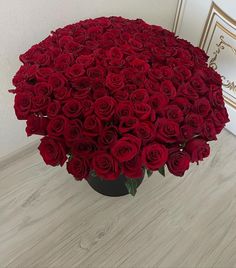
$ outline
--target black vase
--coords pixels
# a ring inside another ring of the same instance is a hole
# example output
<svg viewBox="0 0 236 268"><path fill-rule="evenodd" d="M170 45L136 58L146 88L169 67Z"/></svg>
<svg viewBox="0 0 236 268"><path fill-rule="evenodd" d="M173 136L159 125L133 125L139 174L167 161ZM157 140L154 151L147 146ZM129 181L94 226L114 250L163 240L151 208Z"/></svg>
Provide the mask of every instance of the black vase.
<svg viewBox="0 0 236 268"><path fill-rule="evenodd" d="M113 197L117 196L121 196L129 194L125 184L126 178L124 175L120 175L116 180L108 181L110 180L105 180L99 177L95 176L92 177L92 176L87 179L88 183L93 189L99 193L107 196L111 196ZM138 186L142 183L143 179L143 176L142 178L136 179L137 185Z"/></svg>

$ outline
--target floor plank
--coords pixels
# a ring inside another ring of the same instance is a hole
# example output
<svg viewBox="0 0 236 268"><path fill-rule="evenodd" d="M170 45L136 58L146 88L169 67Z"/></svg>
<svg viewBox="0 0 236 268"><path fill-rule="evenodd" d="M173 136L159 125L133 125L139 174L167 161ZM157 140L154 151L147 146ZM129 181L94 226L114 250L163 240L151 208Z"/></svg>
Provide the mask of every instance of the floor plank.
<svg viewBox="0 0 236 268"><path fill-rule="evenodd" d="M113 198L100 195L92 190L85 181L77 182L62 168L54 168L45 165L39 156L35 144L30 152L28 148L26 153L18 154L11 163L10 159L0 162L0 267L21 267L25 268L58 267L113 267L152 267L175 268L212 267L227 268L236 267L236 168L235 163L236 137L224 130L219 137L218 142L211 142L211 156L199 165L193 165L183 178L177 178L169 174L164 178L157 174L145 179L134 198L130 196Z"/></svg>

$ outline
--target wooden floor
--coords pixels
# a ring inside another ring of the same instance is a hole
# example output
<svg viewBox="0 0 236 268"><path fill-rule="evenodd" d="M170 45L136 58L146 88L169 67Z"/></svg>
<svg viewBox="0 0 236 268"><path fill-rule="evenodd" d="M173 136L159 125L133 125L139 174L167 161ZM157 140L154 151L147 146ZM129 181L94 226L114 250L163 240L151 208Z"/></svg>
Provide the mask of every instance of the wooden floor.
<svg viewBox="0 0 236 268"><path fill-rule="evenodd" d="M85 181L77 182L61 168L53 168L45 165L41 159L36 149L36 145L27 149L22 153L0 162L0 267L38 268L55 267L69 268L73 267L116 268L114 267L141 268L159 267L168 268L216 267L227 268L236 267L236 137L225 130L219 137L218 142L211 142L212 152L210 157L199 165L193 165L190 171L182 178L177 178L169 174L164 178L157 174L145 179L134 198L130 196L118 198L105 197L93 191Z"/></svg>

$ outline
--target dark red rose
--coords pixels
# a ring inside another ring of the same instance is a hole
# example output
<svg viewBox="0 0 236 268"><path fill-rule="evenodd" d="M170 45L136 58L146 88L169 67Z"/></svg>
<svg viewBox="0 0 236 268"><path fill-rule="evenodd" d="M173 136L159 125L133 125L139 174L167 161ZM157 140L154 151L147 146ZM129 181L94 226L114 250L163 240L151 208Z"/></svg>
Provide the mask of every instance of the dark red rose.
<svg viewBox="0 0 236 268"><path fill-rule="evenodd" d="M176 105L168 105L163 109L162 114L163 114L165 118L170 119L178 123L182 122L184 118L183 113L180 108Z"/></svg>
<svg viewBox="0 0 236 268"><path fill-rule="evenodd" d="M147 169L154 171L157 170L163 166L164 166L167 160L168 156L168 152L167 148L163 145L158 143L153 143L155 144L150 144L146 146L143 148L142 157L143 162Z"/></svg>
<svg viewBox="0 0 236 268"><path fill-rule="evenodd" d="M80 120L78 119L74 120L72 120L68 121L65 128L64 129L64 134L65 140L68 145L68 146L72 146L73 142L74 142L82 137L82 124Z"/></svg>
<svg viewBox="0 0 236 268"><path fill-rule="evenodd" d="M87 116L92 114L94 110L94 102L92 100L88 99L84 99L84 101L83 99L81 103L82 105L82 113L84 116L85 119Z"/></svg>
<svg viewBox="0 0 236 268"><path fill-rule="evenodd" d="M153 141L155 137L155 129L152 123L148 122L140 122L136 124L134 131L135 135L141 139L142 139L142 142L144 145L148 143Z"/></svg>
<svg viewBox="0 0 236 268"><path fill-rule="evenodd" d="M135 156L135 157L128 161L122 163L121 170L122 174L127 177L130 178L134 179L138 178L142 178L144 174L144 171L142 167L142 159L140 154L139 154Z"/></svg>
<svg viewBox="0 0 236 268"><path fill-rule="evenodd" d="M216 140L217 139L216 136L216 131L215 126L212 119L209 118L209 119L204 120L203 127L202 125L201 137L202 137L207 140L210 141L212 140Z"/></svg>
<svg viewBox="0 0 236 268"><path fill-rule="evenodd" d="M136 102L140 102L147 103L148 99L149 101L149 96L146 90L147 89L138 89L134 91L130 94L130 100L135 103Z"/></svg>
<svg viewBox="0 0 236 268"><path fill-rule="evenodd" d="M77 78L78 77L84 75L85 71L84 66L81 64L75 64L71 66L72 67L67 68L66 72L66 76L70 78L71 79Z"/></svg>
<svg viewBox="0 0 236 268"><path fill-rule="evenodd" d="M52 73L54 72L52 68L48 67L41 67L43 68L38 68L36 73L35 75L37 80L40 81L47 81L48 77L51 76Z"/></svg>
<svg viewBox="0 0 236 268"><path fill-rule="evenodd" d="M139 121L138 118L137 118L133 116L124 116L120 118L119 126L118 129L120 133L126 133L132 131L130 130L134 130L137 125Z"/></svg>
<svg viewBox="0 0 236 268"><path fill-rule="evenodd" d="M138 103L134 103L133 108L134 114L141 120L143 120L148 119L151 113L151 106L148 104L144 103L140 103L136 102Z"/></svg>
<svg viewBox="0 0 236 268"><path fill-rule="evenodd" d="M32 107L31 111L34 112L39 112L39 111L43 113L44 114L46 114L46 112L48 105L50 101L50 98L48 96L42 95L36 95L38 96L33 96L32 99Z"/></svg>
<svg viewBox="0 0 236 268"><path fill-rule="evenodd" d="M80 56L76 59L77 64L78 63L81 64L85 67L87 67L91 65L92 65L92 64L94 60L94 56L92 55L82 55Z"/></svg>
<svg viewBox="0 0 236 268"><path fill-rule="evenodd" d="M211 108L209 101L204 97L202 98L201 98L195 101L193 107L193 111L197 114L201 115L202 117L206 117L208 114Z"/></svg>
<svg viewBox="0 0 236 268"><path fill-rule="evenodd" d="M222 89L219 87L215 85L211 85L210 88L210 90L208 95L209 101L210 101L212 106L217 107L224 107L224 100L222 92Z"/></svg>
<svg viewBox="0 0 236 268"><path fill-rule="evenodd" d="M31 109L32 103L32 96L30 94L22 93L23 94L18 94L15 96L15 100L14 107L16 115L19 120L22 120L27 119L28 116Z"/></svg>
<svg viewBox="0 0 236 268"><path fill-rule="evenodd" d="M194 129L194 133L197 134L201 132L202 126L204 121L202 116L194 113L189 113L185 118L185 123L190 126Z"/></svg>
<svg viewBox="0 0 236 268"><path fill-rule="evenodd" d="M100 135L100 133L102 126L100 119L95 115L90 115L85 118L83 126L83 132L85 136L96 136Z"/></svg>
<svg viewBox="0 0 236 268"><path fill-rule="evenodd" d="M175 104L181 109L184 114L188 114L188 113L190 110L192 105L186 98L182 97L178 97L172 102Z"/></svg>
<svg viewBox="0 0 236 268"><path fill-rule="evenodd" d="M117 106L116 105L115 113L116 117L118 120L122 117L128 117L133 115L132 103L129 101L122 101L124 102L119 102Z"/></svg>
<svg viewBox="0 0 236 268"><path fill-rule="evenodd" d="M64 145L60 142L51 138L47 137L43 137L41 140L41 142L38 148L43 159L47 165L55 166L59 165L62 166L65 162L67 159L66 154L66 150Z"/></svg>
<svg viewBox="0 0 236 268"><path fill-rule="evenodd" d="M189 169L190 161L190 157L188 153L184 151L178 151L170 154L168 159L167 162L167 166L170 172L174 175L179 176L183 176L185 172L185 171Z"/></svg>
<svg viewBox="0 0 236 268"><path fill-rule="evenodd" d="M80 77L76 77L72 80L71 81L72 88L77 91L78 94L78 91L85 90L90 90L92 87L94 82L92 78L86 76L82 76Z"/></svg>
<svg viewBox="0 0 236 268"><path fill-rule="evenodd" d="M39 82L41 83L37 83L35 86L34 91L36 95L45 95L50 96L52 93L52 89L50 85L46 82Z"/></svg>
<svg viewBox="0 0 236 268"><path fill-rule="evenodd" d="M100 148L111 148L117 140L118 138L117 128L113 126L105 126L102 130L99 136L98 137L98 143Z"/></svg>
<svg viewBox="0 0 236 268"><path fill-rule="evenodd" d="M148 72L149 68L150 68L149 64L145 61L138 58L134 58L130 63L131 66L135 69L140 72L144 72L144 73Z"/></svg>
<svg viewBox="0 0 236 268"><path fill-rule="evenodd" d="M65 116L67 116L69 118L75 118L79 116L81 114L82 110L82 106L80 102L81 101L79 101L75 99L70 99L66 101L64 106L63 106L62 110Z"/></svg>
<svg viewBox="0 0 236 268"><path fill-rule="evenodd" d="M181 76L183 81L188 81L190 79L191 75L192 75L191 70L190 70L186 67L183 65L180 64L178 65L174 68L175 72L179 75L180 74Z"/></svg>
<svg viewBox="0 0 236 268"><path fill-rule="evenodd" d="M91 67L87 69L87 73L89 77L96 79L102 79L102 81L105 75L105 69L101 67L97 66L95 67Z"/></svg>
<svg viewBox="0 0 236 268"><path fill-rule="evenodd" d="M77 180L87 179L88 178L90 169L89 168L89 164L87 160L82 158L76 158L72 157L72 159L67 162L67 169L68 173L72 174L75 178Z"/></svg>
<svg viewBox="0 0 236 268"><path fill-rule="evenodd" d="M156 137L159 141L167 143L172 143L177 141L179 137L180 134L179 125L175 122L171 120L163 118L159 118L158 120L157 118L156 127L157 127L156 132Z"/></svg>
<svg viewBox="0 0 236 268"><path fill-rule="evenodd" d="M71 54L67 53L62 53L64 54L60 54L56 59L54 63L56 65L54 65L57 70L61 71L65 70L72 64L73 60L73 58Z"/></svg>
<svg viewBox="0 0 236 268"><path fill-rule="evenodd" d="M71 90L65 87L60 87L62 88L56 88L53 90L53 94L55 98L56 99L60 101L65 100L71 97Z"/></svg>
<svg viewBox="0 0 236 268"><path fill-rule="evenodd" d="M193 102L197 99L199 98L199 96L197 92L193 86L188 82L187 83L180 85L178 89L178 96L186 98L190 101Z"/></svg>
<svg viewBox="0 0 236 268"><path fill-rule="evenodd" d="M121 163L130 160L136 155L137 155L140 149L141 143L141 139L138 138L130 134L124 134L122 138L117 141L111 149L112 155Z"/></svg>
<svg viewBox="0 0 236 268"><path fill-rule="evenodd" d="M27 119L26 123L27 125L26 130L27 136L30 136L34 134L41 135L46 135L47 133L47 126L49 121L48 118L40 116L30 115Z"/></svg>
<svg viewBox="0 0 236 268"><path fill-rule="evenodd" d="M195 75L195 76L192 77L190 81L191 86L193 87L197 94L201 95L205 95L208 91L209 90L207 86L203 80L202 80L200 76Z"/></svg>
<svg viewBox="0 0 236 268"><path fill-rule="evenodd" d="M162 93L159 92L155 94L150 97L148 103L155 112L159 112L162 111L163 108L167 105L169 100L167 96Z"/></svg>
<svg viewBox="0 0 236 268"><path fill-rule="evenodd" d="M226 109L224 108L219 110L214 110L213 113L213 119L212 117L215 126L216 132L217 134L221 132L221 131L224 127L227 122L229 122L228 114Z"/></svg>
<svg viewBox="0 0 236 268"><path fill-rule="evenodd" d="M82 100L82 105L83 105L85 101L90 99L90 88L85 88L81 89L77 90L79 91L74 92L73 97L78 100Z"/></svg>
<svg viewBox="0 0 236 268"><path fill-rule="evenodd" d="M161 83L160 91L170 99L174 99L176 95L176 89L173 84L170 80L166 80Z"/></svg>
<svg viewBox="0 0 236 268"><path fill-rule="evenodd" d="M61 109L61 105L59 101L56 100L52 101L52 102L48 104L47 110L47 114L49 118L56 117L54 116L58 115Z"/></svg>
<svg viewBox="0 0 236 268"><path fill-rule="evenodd" d="M119 74L111 73L109 73L106 78L106 86L112 91L116 91L122 89L124 86L124 79L123 75Z"/></svg>
<svg viewBox="0 0 236 268"><path fill-rule="evenodd" d="M185 146L184 150L190 155L191 161L192 162L198 162L203 160L203 158L205 158L209 156L210 152L210 147L205 140L199 138L195 138L191 140L185 145Z"/></svg>
<svg viewBox="0 0 236 268"><path fill-rule="evenodd" d="M94 170L96 173L96 175L106 180L115 180L119 176L120 172L118 161L111 155L105 152L101 151L97 151L93 156L92 162L92 166Z"/></svg>
<svg viewBox="0 0 236 268"><path fill-rule="evenodd" d="M94 101L95 101L100 98L108 95L108 93L106 89L102 87L103 88L99 88L95 90L94 89L92 96Z"/></svg>
<svg viewBox="0 0 236 268"><path fill-rule="evenodd" d="M63 134L67 121L67 119L63 116L59 115L51 119L47 127L47 131L49 136L55 137L60 136Z"/></svg>
<svg viewBox="0 0 236 268"><path fill-rule="evenodd" d="M185 141L190 139L193 138L194 134L195 136L195 129L189 125L182 125L180 128L180 135L179 140L181 141Z"/></svg>
<svg viewBox="0 0 236 268"><path fill-rule="evenodd" d="M52 73L49 78L48 82L50 86L54 89L56 88L60 88L64 86L65 85L65 81L66 81L64 76L60 73L58 72L56 73Z"/></svg>
<svg viewBox="0 0 236 268"><path fill-rule="evenodd" d="M112 97L108 96L104 96L96 100L94 104L94 110L96 115L102 120L109 121L112 117L114 113L115 109L115 105L116 103L114 99Z"/></svg>
<svg viewBox="0 0 236 268"><path fill-rule="evenodd" d="M109 59L113 61L111 62L117 62L115 61L120 62L122 60L123 56L123 54L121 49L117 47L112 47L107 53Z"/></svg>
<svg viewBox="0 0 236 268"><path fill-rule="evenodd" d="M95 141L93 139L89 138L80 138L76 140L71 147L72 149L72 155L76 157L90 158L93 157L94 152L97 150L97 145Z"/></svg>
<svg viewBox="0 0 236 268"><path fill-rule="evenodd" d="M129 98L129 94L125 89L125 87L123 90L115 91L113 95L114 99L118 101L119 102L125 101Z"/></svg>

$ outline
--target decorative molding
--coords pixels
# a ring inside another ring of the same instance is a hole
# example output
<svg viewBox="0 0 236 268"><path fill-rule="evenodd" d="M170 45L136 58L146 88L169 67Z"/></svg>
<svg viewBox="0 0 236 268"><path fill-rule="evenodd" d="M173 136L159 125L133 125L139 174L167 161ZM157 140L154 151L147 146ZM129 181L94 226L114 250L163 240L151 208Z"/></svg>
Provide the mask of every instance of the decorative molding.
<svg viewBox="0 0 236 268"><path fill-rule="evenodd" d="M222 31L219 37L219 41L215 44L216 48L213 52L211 57L209 59L209 66L215 70L219 70L217 61L218 57L226 48L232 50L232 57L236 57L236 49L230 42L225 40L226 36L236 40L236 35L234 31L236 28L236 21L227 14L221 9L213 2L212 2L204 28L199 45L204 50L209 53L210 46L212 50L212 39L217 36L215 34L217 29ZM236 107L236 101L234 101L236 93L236 82L229 79L222 75L223 88L224 98L226 103L235 109Z"/></svg>
<svg viewBox="0 0 236 268"><path fill-rule="evenodd" d="M178 33L180 26L180 22L182 22L185 6L186 0L178 0L178 2L176 10L175 17L172 29L172 31L176 34Z"/></svg>

